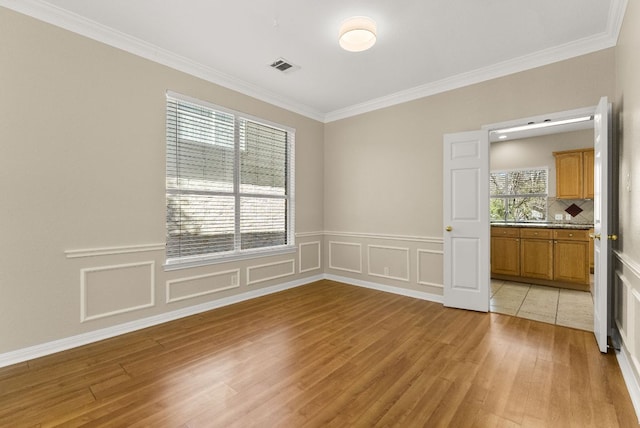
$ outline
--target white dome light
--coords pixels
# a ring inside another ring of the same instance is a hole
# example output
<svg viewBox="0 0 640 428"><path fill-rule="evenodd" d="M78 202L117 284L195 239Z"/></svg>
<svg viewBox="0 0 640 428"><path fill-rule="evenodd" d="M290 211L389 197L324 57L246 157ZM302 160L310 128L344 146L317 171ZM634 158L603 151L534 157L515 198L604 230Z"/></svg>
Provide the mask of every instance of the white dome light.
<svg viewBox="0 0 640 428"><path fill-rule="evenodd" d="M358 16L347 19L341 26L339 33L339 43L342 48L351 52L358 52L366 50L372 47L376 41L376 23L370 18L362 16Z"/></svg>

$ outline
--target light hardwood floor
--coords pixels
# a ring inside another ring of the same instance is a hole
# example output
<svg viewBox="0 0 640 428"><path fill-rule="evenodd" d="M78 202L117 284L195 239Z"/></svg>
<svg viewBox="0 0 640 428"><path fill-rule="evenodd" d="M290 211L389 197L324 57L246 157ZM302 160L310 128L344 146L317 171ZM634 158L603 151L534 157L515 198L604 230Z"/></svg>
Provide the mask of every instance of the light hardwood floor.
<svg viewBox="0 0 640 428"><path fill-rule="evenodd" d="M42 426L261 427L339 426L344 427L393 426L462 427L637 427L637 420L614 355L599 354L592 333L494 313L486 314L446 308L442 305L329 281L319 282L201 314L0 370L0 427Z"/></svg>

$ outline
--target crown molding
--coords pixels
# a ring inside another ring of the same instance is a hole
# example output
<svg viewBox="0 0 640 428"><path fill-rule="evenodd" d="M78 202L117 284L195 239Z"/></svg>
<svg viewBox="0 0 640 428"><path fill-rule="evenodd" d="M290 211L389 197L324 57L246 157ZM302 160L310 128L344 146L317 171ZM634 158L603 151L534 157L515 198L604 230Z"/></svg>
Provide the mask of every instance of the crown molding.
<svg viewBox="0 0 640 428"><path fill-rule="evenodd" d="M503 62L419 86L328 113L325 117L325 123L331 122L422 98L520 72L576 57L612 47L616 45L617 34L602 34L584 39Z"/></svg>
<svg viewBox="0 0 640 428"><path fill-rule="evenodd" d="M252 84L186 58L142 40L118 31L89 19L39 0L0 0L0 5L7 8L64 29L138 56L208 81L221 86L318 121L324 121L324 113Z"/></svg>
<svg viewBox="0 0 640 428"><path fill-rule="evenodd" d="M78 15L52 5L42 0L0 0L0 5L18 12L133 54L194 76L284 109L321 122L327 123L471 85L586 54L615 46L620 32L628 0L612 0L605 32L570 43L450 77L340 109L325 113L209 67L183 57Z"/></svg>
<svg viewBox="0 0 640 428"><path fill-rule="evenodd" d="M325 124L331 122L418 99L456 89L523 71L547 65L612 47L616 45L622 26L628 0L612 0L605 32L593 36L517 58L419 86L327 113L324 119Z"/></svg>

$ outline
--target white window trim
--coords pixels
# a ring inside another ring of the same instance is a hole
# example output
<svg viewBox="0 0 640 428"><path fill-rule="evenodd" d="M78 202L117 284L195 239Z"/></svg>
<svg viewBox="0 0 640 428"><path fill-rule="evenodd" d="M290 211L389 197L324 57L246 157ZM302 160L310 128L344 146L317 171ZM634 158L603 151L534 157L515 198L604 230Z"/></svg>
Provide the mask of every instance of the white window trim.
<svg viewBox="0 0 640 428"><path fill-rule="evenodd" d="M296 252L297 248L295 240L295 129L266 119L227 108L202 100L168 90L165 98L171 98L241 117L245 119L286 131L290 137L290 154L291 164L288 169L288 196L289 208L287 219L287 245L228 252L183 257L179 259L166 259L163 268L167 271L245 260ZM236 217L241 215L236 211Z"/></svg>
<svg viewBox="0 0 640 428"><path fill-rule="evenodd" d="M543 197L547 199L547 203L545 209L546 210L545 215L546 220L542 221L537 221L531 220L522 222L536 223L537 222L545 222L549 221L548 205L549 191L549 166L541 166L537 167L527 167L507 169L490 170L490 174L501 173L536 170L545 170L547 178L545 185L545 194L525 194L503 195L489 195L489 199L500 199L524 197ZM499 220L490 220L494 223L506 223L510 221L504 219Z"/></svg>

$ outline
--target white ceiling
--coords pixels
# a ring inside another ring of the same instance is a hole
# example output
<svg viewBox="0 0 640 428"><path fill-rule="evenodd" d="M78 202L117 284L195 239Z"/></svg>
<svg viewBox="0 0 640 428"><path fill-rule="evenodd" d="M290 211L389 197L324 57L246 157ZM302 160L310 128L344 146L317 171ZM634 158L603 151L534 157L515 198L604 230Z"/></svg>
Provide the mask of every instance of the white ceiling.
<svg viewBox="0 0 640 428"><path fill-rule="evenodd" d="M264 0L0 0L1 5L206 79L319 120L329 121L614 46L628 0ZM343 20L354 15L367 15L378 23L378 41L370 51L355 53L343 51L337 44L338 28ZM282 74L268 65L280 56L301 67L297 71Z"/></svg>

